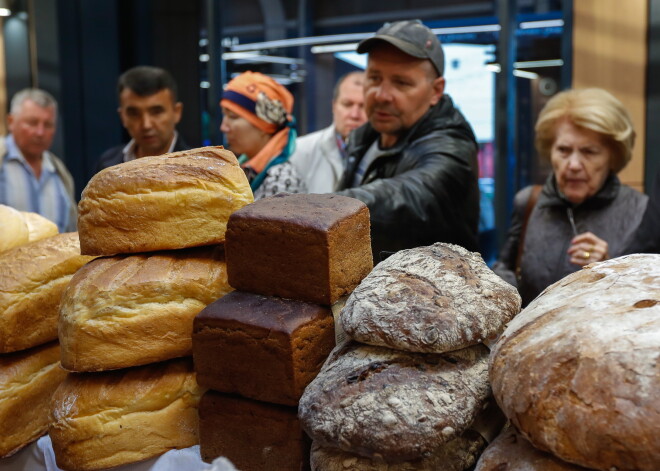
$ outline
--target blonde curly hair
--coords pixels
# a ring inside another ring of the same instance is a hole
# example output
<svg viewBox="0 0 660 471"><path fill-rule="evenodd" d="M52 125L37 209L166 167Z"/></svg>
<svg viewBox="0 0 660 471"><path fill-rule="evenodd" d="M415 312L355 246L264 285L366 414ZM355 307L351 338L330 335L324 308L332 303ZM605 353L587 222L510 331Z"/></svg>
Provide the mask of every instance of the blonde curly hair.
<svg viewBox="0 0 660 471"><path fill-rule="evenodd" d="M616 173L622 170L631 159L636 134L629 114L621 102L610 93L603 89L597 88L574 89L561 92L550 99L541 111L535 126L535 142L536 148L542 158L550 159L552 146L556 138L557 125L563 120L567 120L575 126L591 130L598 133L604 137L612 152L611 170Z"/></svg>

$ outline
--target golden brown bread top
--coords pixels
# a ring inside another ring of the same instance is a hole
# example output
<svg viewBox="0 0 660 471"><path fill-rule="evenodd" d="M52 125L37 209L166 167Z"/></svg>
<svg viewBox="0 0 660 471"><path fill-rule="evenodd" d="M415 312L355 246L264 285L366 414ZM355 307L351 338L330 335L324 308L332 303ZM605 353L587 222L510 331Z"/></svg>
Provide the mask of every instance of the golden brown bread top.
<svg viewBox="0 0 660 471"><path fill-rule="evenodd" d="M20 395L20 391L24 388L29 387L30 383L37 377L46 373L54 368L59 368L60 350L58 342L50 342L50 343L27 350L22 351L9 354L0 355L0 403L6 398L10 398Z"/></svg>
<svg viewBox="0 0 660 471"><path fill-rule="evenodd" d="M245 174L233 153L220 147L205 147L160 156L146 157L107 168L94 176L84 190L79 206L78 230L80 234L81 252L85 254L104 255L158 251L216 244L224 242L227 219L231 213L253 201L253 195Z"/></svg>
<svg viewBox="0 0 660 471"><path fill-rule="evenodd" d="M55 422L59 422L59 427L80 427L85 428L84 423L101 433L104 426L112 423L129 414L156 412L165 409L178 400L196 407L202 392L196 382L191 359L185 358L139 367L100 373L70 373L54 394L52 417Z"/></svg>
<svg viewBox="0 0 660 471"><path fill-rule="evenodd" d="M80 255L78 232L60 234L23 245L4 252L0 253L0 314L16 303L23 297L28 296L34 291L41 289L47 284L62 277L70 276L88 261L95 257Z"/></svg>
<svg viewBox="0 0 660 471"><path fill-rule="evenodd" d="M147 316L150 302L159 305L192 303L200 309L232 290L227 283L226 266L224 262L224 252L222 246L208 246L198 248L99 258L80 269L72 279L64 296L60 313L62 322L77 324L94 319L116 322L112 318L136 316Z"/></svg>

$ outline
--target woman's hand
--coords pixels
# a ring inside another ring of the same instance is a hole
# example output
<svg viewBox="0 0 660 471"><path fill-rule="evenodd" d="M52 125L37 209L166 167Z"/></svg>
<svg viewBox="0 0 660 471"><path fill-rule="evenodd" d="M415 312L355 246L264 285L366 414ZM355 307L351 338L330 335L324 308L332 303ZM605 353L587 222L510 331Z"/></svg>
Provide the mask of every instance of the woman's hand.
<svg viewBox="0 0 660 471"><path fill-rule="evenodd" d="M570 256L570 262L580 266L584 266L590 263L602 261L609 258L608 249L608 244L605 240L601 239L591 232L585 232L574 237L571 242L571 245L567 251Z"/></svg>

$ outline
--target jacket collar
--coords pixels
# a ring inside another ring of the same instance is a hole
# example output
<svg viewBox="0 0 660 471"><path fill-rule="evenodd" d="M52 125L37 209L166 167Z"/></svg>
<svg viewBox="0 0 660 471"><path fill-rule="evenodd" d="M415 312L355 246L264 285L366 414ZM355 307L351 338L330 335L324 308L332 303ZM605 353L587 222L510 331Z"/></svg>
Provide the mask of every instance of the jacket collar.
<svg viewBox="0 0 660 471"><path fill-rule="evenodd" d="M550 174L545 183L542 192L543 198L539 200L539 207L559 206L566 207L593 209L599 208L610 204L618 195L621 185L620 181L615 174L610 173L600 190L594 195L583 202L577 205L571 202L559 191L554 174Z"/></svg>

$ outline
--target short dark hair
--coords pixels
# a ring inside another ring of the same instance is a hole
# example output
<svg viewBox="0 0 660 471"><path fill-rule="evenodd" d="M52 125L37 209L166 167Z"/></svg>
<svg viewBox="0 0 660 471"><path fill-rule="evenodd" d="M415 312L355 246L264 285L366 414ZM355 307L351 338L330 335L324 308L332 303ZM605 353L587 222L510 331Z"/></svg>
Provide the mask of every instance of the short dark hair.
<svg viewBox="0 0 660 471"><path fill-rule="evenodd" d="M138 66L130 69L123 73L119 78L117 88L119 96L126 87L139 96L150 96L162 90L166 89L170 90L174 102L177 102L177 84L171 74L162 68L150 66Z"/></svg>

